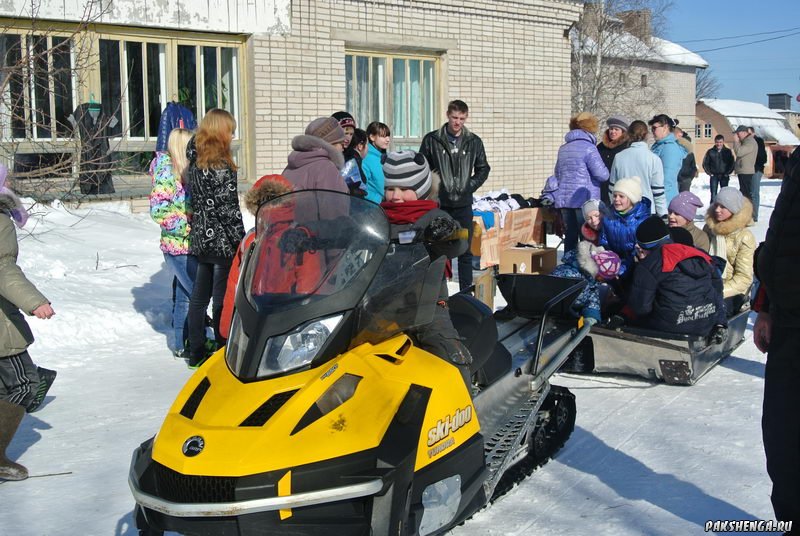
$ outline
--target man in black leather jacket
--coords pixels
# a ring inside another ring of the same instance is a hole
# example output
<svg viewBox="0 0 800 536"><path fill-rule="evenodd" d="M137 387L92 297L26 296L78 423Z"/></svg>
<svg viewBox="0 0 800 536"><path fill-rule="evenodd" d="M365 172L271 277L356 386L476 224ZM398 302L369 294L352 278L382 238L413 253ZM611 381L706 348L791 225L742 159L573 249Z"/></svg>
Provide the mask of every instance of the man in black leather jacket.
<svg viewBox="0 0 800 536"><path fill-rule="evenodd" d="M482 140L464 127L468 114L468 105L460 100L454 100L449 103L447 112L448 122L439 129L428 133L423 139L419 152L425 156L432 171L437 172L441 179L439 201L442 209L453 217L462 227L469 230L469 243L472 238L472 194L486 181L490 170ZM468 247L466 252L458 257L458 267L459 285L462 290L472 285L472 255Z"/></svg>
<svg viewBox="0 0 800 536"><path fill-rule="evenodd" d="M735 159L731 150L724 145L724 137L721 135L717 135L714 142L714 146L707 151L703 159L702 166L704 171L709 175L710 179L711 202L713 205L719 187L727 187L729 182L729 176L734 171Z"/></svg>
<svg viewBox="0 0 800 536"><path fill-rule="evenodd" d="M800 263L800 158L800 147L794 151L787 164L785 177L771 217L765 241L757 252L755 261L757 274L762 283L754 308L759 313L753 329L754 342L761 352L768 351L766 366L762 423L762 430L768 473L773 483L771 498L777 520L794 522L795 528L800 522L800 410L800 313L800 278L796 275Z"/></svg>

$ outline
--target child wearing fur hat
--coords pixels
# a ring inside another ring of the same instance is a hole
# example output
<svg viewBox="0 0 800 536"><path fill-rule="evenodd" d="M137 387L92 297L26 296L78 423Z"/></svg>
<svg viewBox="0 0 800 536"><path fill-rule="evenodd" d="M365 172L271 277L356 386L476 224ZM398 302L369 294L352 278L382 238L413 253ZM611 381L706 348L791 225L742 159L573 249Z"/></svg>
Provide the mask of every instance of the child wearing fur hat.
<svg viewBox="0 0 800 536"><path fill-rule="evenodd" d="M708 234L710 241L709 254L723 258L727 261L722 277L725 299L734 298L731 312L735 312L746 299L753 281L753 258L756 246L755 237L746 227L751 224L753 211L752 203L737 189L732 187L724 187L718 191L714 204L707 210L704 231Z"/></svg>
<svg viewBox="0 0 800 536"><path fill-rule="evenodd" d="M620 255L622 265L618 274L620 278L626 279L630 276L635 258L636 230L640 223L650 216L651 212L650 200L642 197L641 181L639 177L622 178L614 184L612 192L613 203L610 211L604 215L598 244Z"/></svg>
<svg viewBox="0 0 800 536"><path fill-rule="evenodd" d="M551 272L552 276L587 280L587 285L571 306L575 316L581 316L591 325L597 323L601 320L601 311L600 288L602 283L615 279L619 270L621 263L619 256L612 251L608 251L587 241L581 241L576 249L566 253L562 259L562 264L558 266Z"/></svg>
<svg viewBox="0 0 800 536"><path fill-rule="evenodd" d="M709 255L694 247L675 243L670 238L669 227L657 216L650 216L641 223L636 231L638 265L633 276L633 289L623 312L634 324L669 333L709 336L712 343L719 344L725 341L727 322L722 297L722 283Z"/></svg>
<svg viewBox="0 0 800 536"><path fill-rule="evenodd" d="M672 228L682 228L688 231L691 235L694 246L708 253L710 248L710 244L708 235L695 225L693 221L698 208L702 208L703 204L701 200L694 194L688 191L682 191L670 203L668 209L668 225Z"/></svg>
<svg viewBox="0 0 800 536"><path fill-rule="evenodd" d="M239 278L243 256L255 239L255 228L251 228L247 233L241 243L233 260L228 277L219 330L223 337L227 339L229 335L235 300L236 290ZM265 175L255 182L251 188L244 196L245 207L253 216L257 215L258 210L261 205L279 196L293 191L293 186L287 179L280 175Z"/></svg>
<svg viewBox="0 0 800 536"><path fill-rule="evenodd" d="M438 176L431 172L427 161L422 154L410 150L387 153L383 165L385 201L381 203L391 226L391 235L393 240L406 233L413 232L415 241L424 241L432 260L444 256L451 259L463 253L467 246L467 235L454 218L439 208L438 202L431 200L437 198ZM443 276L439 298L432 322L428 325L417 328L412 333L420 347L444 359L459 368L468 387L472 384L469 368L472 358L453 325L447 307L448 290Z"/></svg>
<svg viewBox="0 0 800 536"><path fill-rule="evenodd" d="M28 220L28 213L15 193L6 186L7 169L0 164L0 480L23 480L29 475L26 468L7 459L4 452L13 437L26 410L32 412L38 410L57 372L37 367L26 350L35 340L22 312L44 320L51 318L55 313L48 299L30 282L17 264L17 259L19 251L15 226L22 228Z"/></svg>

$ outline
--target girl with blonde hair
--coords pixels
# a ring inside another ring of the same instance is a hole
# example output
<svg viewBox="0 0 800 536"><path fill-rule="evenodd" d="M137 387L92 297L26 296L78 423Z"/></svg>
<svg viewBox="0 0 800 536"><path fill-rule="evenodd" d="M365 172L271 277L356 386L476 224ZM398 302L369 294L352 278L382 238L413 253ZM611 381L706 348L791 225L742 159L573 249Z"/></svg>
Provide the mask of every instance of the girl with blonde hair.
<svg viewBox="0 0 800 536"><path fill-rule="evenodd" d="M191 209L189 196L184 178L184 174L188 166L188 159L186 155L187 146L192 134L189 130L177 128L171 131L168 140L167 152L158 151L150 166L150 174L152 178L152 189L150 195L150 213L152 218L161 228L160 246L168 269L173 275L173 309L172 323L174 336L170 346L176 357L185 357L186 323L190 299L192 294L196 269L196 259L189 254Z"/></svg>
<svg viewBox="0 0 800 536"><path fill-rule="evenodd" d="M229 112L216 108L208 111L200 123L197 133L190 141L187 150L188 166L187 177L192 195L193 218L190 235L190 252L198 258L197 271L188 314L189 348L189 366L194 368L206 359L205 317L208 306L213 297L212 315L216 346L221 347L226 341L219 329L219 325L228 276L233 259L245 232L239 204L237 182L237 167L234 161L231 146L237 123Z"/></svg>

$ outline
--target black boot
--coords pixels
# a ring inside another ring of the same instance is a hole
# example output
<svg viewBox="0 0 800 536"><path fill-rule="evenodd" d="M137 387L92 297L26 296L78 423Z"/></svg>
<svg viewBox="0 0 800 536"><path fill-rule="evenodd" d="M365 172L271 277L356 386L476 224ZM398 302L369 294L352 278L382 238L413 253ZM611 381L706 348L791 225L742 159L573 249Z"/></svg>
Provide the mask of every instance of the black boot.
<svg viewBox="0 0 800 536"><path fill-rule="evenodd" d="M26 468L21 465L8 460L5 455L6 449L15 434L25 412L25 409L21 406L10 403L4 400L0 400L0 479L18 481L28 478L28 472Z"/></svg>
<svg viewBox="0 0 800 536"><path fill-rule="evenodd" d="M26 408L28 413L33 413L39 409L44 401L46 395L53 383L57 375L57 371L46 369L41 367L37 367L37 371L39 375L40 380L33 398Z"/></svg>

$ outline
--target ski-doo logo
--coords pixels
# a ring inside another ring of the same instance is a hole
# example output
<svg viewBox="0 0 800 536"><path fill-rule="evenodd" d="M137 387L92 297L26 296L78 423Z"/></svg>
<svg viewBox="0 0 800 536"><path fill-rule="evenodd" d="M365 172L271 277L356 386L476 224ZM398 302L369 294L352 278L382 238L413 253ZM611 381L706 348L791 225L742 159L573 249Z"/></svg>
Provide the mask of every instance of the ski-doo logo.
<svg viewBox="0 0 800 536"><path fill-rule="evenodd" d="M427 444L429 447L442 440L458 430L472 420L472 406L470 405L462 409L457 409L453 415L448 415L446 418L438 420L436 426L429 429L427 436L428 437Z"/></svg>
<svg viewBox="0 0 800 536"><path fill-rule="evenodd" d="M205 446L204 439L200 436L192 436L185 441L182 447L182 451L185 456L189 457L193 457L201 453Z"/></svg>

